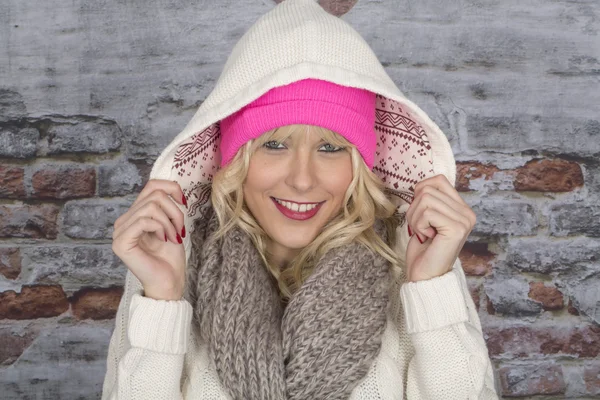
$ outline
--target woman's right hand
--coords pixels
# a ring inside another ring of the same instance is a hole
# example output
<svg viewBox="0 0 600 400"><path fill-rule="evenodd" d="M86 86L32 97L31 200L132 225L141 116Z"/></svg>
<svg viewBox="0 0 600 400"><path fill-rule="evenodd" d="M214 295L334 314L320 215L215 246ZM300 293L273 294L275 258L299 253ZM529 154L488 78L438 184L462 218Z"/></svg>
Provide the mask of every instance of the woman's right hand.
<svg viewBox="0 0 600 400"><path fill-rule="evenodd" d="M129 209L115 221L114 225L112 249L116 254L139 280L143 287L145 296L159 300L180 300L183 295L185 283L185 253L180 234L185 238L184 221L184 215L174 202L168 197L169 195L179 203L187 207L182 190L178 183L166 180L152 179L145 186Z"/></svg>

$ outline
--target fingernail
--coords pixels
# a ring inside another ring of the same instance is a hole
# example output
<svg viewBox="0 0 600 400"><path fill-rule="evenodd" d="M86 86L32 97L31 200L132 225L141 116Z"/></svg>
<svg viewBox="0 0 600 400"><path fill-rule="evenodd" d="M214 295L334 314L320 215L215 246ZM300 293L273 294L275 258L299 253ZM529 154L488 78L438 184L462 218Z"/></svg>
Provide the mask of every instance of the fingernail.
<svg viewBox="0 0 600 400"><path fill-rule="evenodd" d="M165 242L169 241L167 240L167 236L165 232L165 236L164 239L165 237Z"/></svg>
<svg viewBox="0 0 600 400"><path fill-rule="evenodd" d="M412 235L412 233L409 225L407 223L409 237L413 236Z"/></svg>
<svg viewBox="0 0 600 400"><path fill-rule="evenodd" d="M185 204L183 205L187 207L188 205L187 206L187 201L185 197L185 195L183 195L182 198L182 203Z"/></svg>
<svg viewBox="0 0 600 400"><path fill-rule="evenodd" d="M417 233L416 235L420 243L423 244L424 243L423 239L422 241Z"/></svg>
<svg viewBox="0 0 600 400"><path fill-rule="evenodd" d="M178 243L180 243L181 245L182 241L182 240L179 234L177 234L177 239Z"/></svg>
<svg viewBox="0 0 600 400"><path fill-rule="evenodd" d="M185 237L185 226L182 228L182 232L181 236L184 237Z"/></svg>

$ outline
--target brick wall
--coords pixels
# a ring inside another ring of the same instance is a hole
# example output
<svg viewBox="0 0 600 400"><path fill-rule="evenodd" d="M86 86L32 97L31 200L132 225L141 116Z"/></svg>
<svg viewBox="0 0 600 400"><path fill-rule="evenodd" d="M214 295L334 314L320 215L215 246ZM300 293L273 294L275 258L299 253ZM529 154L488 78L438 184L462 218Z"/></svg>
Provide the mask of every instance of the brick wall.
<svg viewBox="0 0 600 400"><path fill-rule="evenodd" d="M111 250L112 223L127 209L146 182L153 160L189 120L213 86L233 45L246 29L276 3L272 1L134 1L25 2L9 0L0 3L0 270L0 388L3 398L99 398L104 374L106 352L124 282L125 268ZM597 110L600 103L600 3L594 0L499 2L480 0L420 0L329 0L320 3L355 27L367 40L401 90L423 108L447 135L457 159L457 189L477 214L479 220L460 255L479 312L502 396L526 399L600 398L600 122Z"/></svg>

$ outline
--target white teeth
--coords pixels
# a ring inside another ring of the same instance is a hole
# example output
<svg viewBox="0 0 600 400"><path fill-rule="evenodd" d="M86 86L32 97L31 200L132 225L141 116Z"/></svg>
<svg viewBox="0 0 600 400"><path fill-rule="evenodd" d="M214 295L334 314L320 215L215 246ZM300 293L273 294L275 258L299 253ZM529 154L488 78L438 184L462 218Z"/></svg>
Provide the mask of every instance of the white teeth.
<svg viewBox="0 0 600 400"><path fill-rule="evenodd" d="M277 202L290 210L297 212L306 212L311 210L315 208L318 204L319 203L307 204L303 204L293 203L285 201L275 198Z"/></svg>

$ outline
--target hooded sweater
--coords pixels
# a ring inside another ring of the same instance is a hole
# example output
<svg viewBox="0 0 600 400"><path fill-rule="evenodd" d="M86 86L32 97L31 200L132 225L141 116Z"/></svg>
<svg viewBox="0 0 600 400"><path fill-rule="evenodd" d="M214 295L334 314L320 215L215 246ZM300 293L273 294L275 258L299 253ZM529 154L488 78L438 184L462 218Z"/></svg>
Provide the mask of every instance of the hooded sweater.
<svg viewBox="0 0 600 400"><path fill-rule="evenodd" d="M285 0L257 20L235 45L214 88L187 125L162 152L153 165L149 178L175 180L181 185L189 205L187 209L175 202L184 214L184 225L188 233L182 242L189 261L193 223L207 202L211 177L218 168L219 121L243 107L273 88L306 78L324 79L337 84L366 89L377 94L377 116L381 142L394 136L390 143L379 143L374 170L394 193L400 214L408 209L414 185L423 179L442 173L453 186L456 179L455 160L446 136L430 118L398 89L364 39L343 20L328 13L315 0ZM497 399L494 376L476 307L470 295L461 262L457 257L451 271L426 281L404 282L403 277L392 272L386 326L382 338L381 351L366 375L352 391L350 400L433 399ZM128 270L108 350L107 369L103 385L102 400L167 399L230 399L220 382L206 343L196 336L192 327L193 307L186 299L167 301L145 297L141 282ZM394 249L403 260L410 237L404 223L398 227Z"/></svg>

